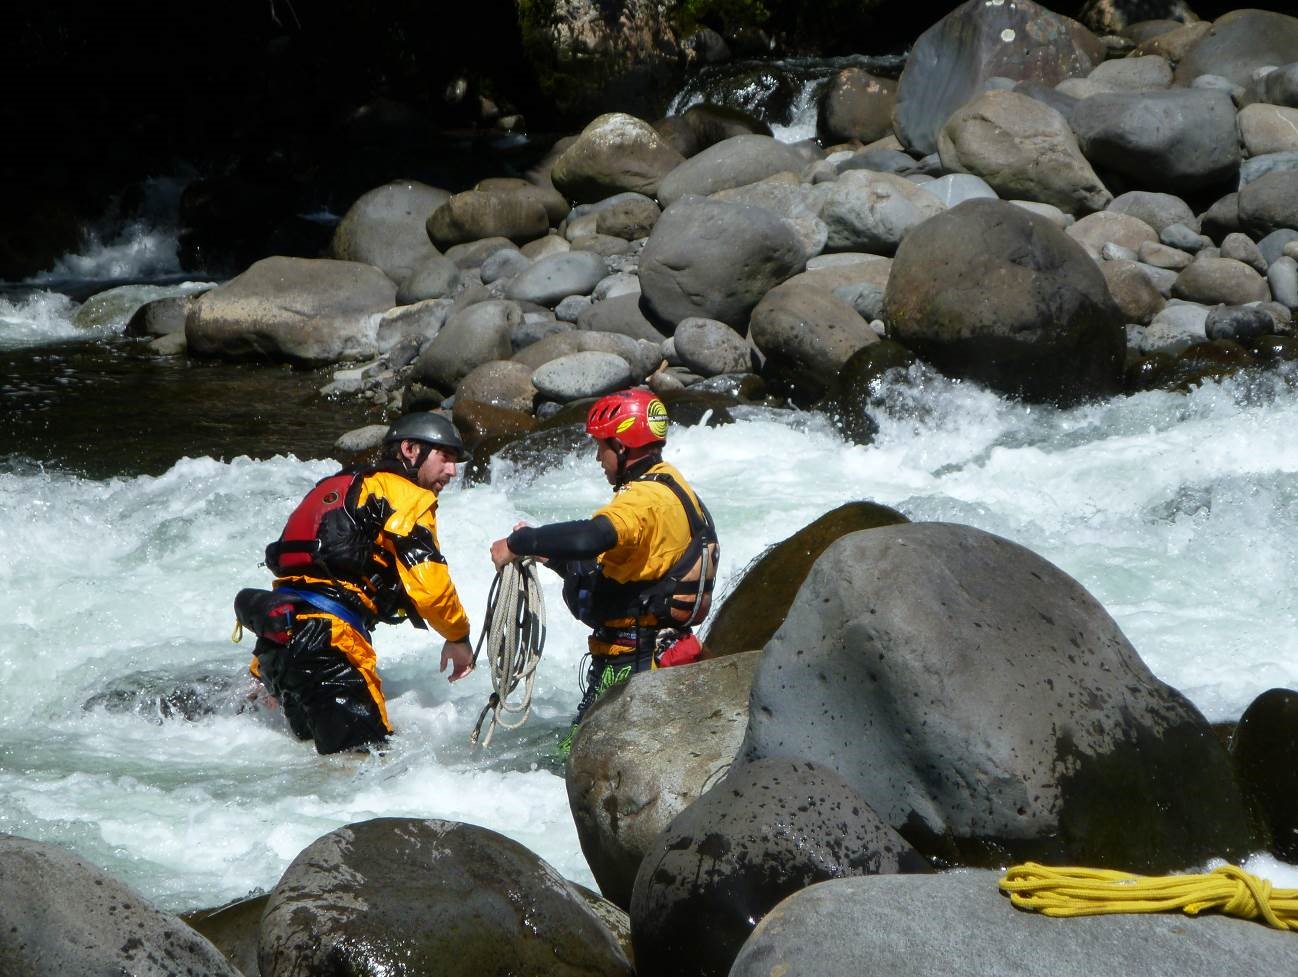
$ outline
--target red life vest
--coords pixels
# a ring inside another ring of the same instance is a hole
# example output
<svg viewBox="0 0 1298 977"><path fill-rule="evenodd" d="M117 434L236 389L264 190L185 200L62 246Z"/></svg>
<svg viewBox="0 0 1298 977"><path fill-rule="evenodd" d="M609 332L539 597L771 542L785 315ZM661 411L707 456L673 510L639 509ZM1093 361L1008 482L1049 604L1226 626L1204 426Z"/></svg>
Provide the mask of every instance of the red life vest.
<svg viewBox="0 0 1298 977"><path fill-rule="evenodd" d="M355 500L364 472L343 472L321 479L298 505L288 519L279 539L266 547L265 564L277 577L305 575L331 577L350 575L364 568L372 543L372 536L364 531L353 516Z"/></svg>

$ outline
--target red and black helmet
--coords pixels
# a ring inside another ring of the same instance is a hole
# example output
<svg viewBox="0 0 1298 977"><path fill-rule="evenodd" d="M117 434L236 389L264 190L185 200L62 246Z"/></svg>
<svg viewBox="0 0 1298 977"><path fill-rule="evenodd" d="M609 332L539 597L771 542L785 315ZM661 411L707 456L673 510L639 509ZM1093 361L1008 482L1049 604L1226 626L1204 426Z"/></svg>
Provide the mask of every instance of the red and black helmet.
<svg viewBox="0 0 1298 977"><path fill-rule="evenodd" d="M668 416L665 406L657 396L648 390L632 389L615 392L600 399L590 408L585 427L586 433L597 439L604 440L614 439L629 449L665 443L668 421Z"/></svg>

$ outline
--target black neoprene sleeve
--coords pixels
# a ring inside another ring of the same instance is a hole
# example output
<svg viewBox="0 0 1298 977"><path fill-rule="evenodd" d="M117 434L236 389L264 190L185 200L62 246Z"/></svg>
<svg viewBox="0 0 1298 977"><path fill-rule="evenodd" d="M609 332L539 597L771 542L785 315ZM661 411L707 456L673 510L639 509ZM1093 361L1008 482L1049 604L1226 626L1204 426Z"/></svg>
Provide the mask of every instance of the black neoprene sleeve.
<svg viewBox="0 0 1298 977"><path fill-rule="evenodd" d="M589 559L613 547L617 542L617 534L610 520L601 515L590 519L559 523L538 527L526 527L514 531L507 540L510 550L520 556L533 555L562 560Z"/></svg>

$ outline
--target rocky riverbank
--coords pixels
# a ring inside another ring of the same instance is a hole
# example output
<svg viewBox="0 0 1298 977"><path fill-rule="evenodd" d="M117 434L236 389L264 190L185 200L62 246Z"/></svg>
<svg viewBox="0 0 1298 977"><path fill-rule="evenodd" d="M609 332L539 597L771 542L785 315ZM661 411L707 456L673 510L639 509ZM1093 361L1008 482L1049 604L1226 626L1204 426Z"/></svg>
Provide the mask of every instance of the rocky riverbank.
<svg viewBox="0 0 1298 977"><path fill-rule="evenodd" d="M229 282L164 315L146 306L132 329L159 334L158 353L319 366L344 362L326 393L367 398L386 409L449 408L475 447L493 448L538 427L566 406L628 384L645 383L669 400L786 402L827 411L858 441L869 437L869 380L918 357L947 373L1025 398L1063 403L1154 387L1176 388L1298 356L1292 317L1298 302L1298 19L1264 11L1236 11L1211 24L1168 21L1105 37L1026 1L1000 5L965 5L919 37L897 82L845 67L823 95L820 142L780 143L759 120L707 104L658 122L607 113L561 142L527 178L492 178L460 194L404 180L362 194L334 232L327 258L266 257Z"/></svg>
<svg viewBox="0 0 1298 977"><path fill-rule="evenodd" d="M1176 387L1298 356L1298 138L1298 18L1240 10L1212 22L1135 24L1106 37L1024 0L963 5L919 36L896 83L846 68L825 97L821 142L783 145L745 116L703 105L674 120L606 113L560 143L528 179L490 179L461 194L407 180L372 188L348 211L323 258L267 256L218 288L142 307L130 326L160 356L341 366L326 392L388 409L447 409L483 459L546 428L568 433L587 398L636 382L660 392L679 421L757 399L825 410L854 438L868 441L871 378L917 360L1013 396L1064 403L1152 387ZM1068 575L1018 544L965 526L908 522L896 512L862 504L829 515L769 552L733 590L712 621L707 662L640 676L593 709L575 743L567 774L572 812L603 899L571 886L533 854L489 831L449 822L380 818L333 831L304 850L265 899L193 920L211 943L64 852L18 838L0 843L0 966L46 975L117 967L135 974L481 973L491 971L592 974L896 973L918 946L922 973L957 955L975 975L1022 970L1023 946L1062 973L1117 940L1124 969L1207 977L1249 965L1292 972L1298 953L1291 936L1235 920L1116 919L1041 924L996 895L993 868L1028 859L1163 873L1263 851L1294 858L1293 749L1298 747L1298 693L1281 689L1258 698L1226 747L1184 695L1156 679L1101 605ZM345 447L363 451L374 431L359 430Z"/></svg>

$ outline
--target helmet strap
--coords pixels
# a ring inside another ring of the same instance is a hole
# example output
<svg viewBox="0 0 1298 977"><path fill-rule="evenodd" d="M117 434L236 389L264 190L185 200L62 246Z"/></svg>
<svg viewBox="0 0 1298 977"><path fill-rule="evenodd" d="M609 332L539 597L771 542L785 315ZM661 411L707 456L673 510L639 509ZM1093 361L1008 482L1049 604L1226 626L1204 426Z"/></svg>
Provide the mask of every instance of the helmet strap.
<svg viewBox="0 0 1298 977"><path fill-rule="evenodd" d="M618 445L617 452L618 463L615 487L619 488L628 482L637 478L655 464L661 461L661 449L656 447L641 454L628 462L628 456L631 450L624 446Z"/></svg>
<svg viewBox="0 0 1298 977"><path fill-rule="evenodd" d="M414 481L418 472L436 446L431 443L408 439L418 445L418 453L413 461L408 459L404 451L399 452L398 456L404 470L404 475Z"/></svg>

